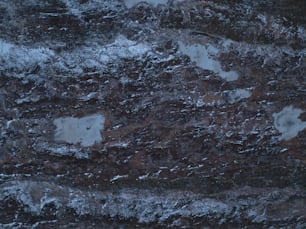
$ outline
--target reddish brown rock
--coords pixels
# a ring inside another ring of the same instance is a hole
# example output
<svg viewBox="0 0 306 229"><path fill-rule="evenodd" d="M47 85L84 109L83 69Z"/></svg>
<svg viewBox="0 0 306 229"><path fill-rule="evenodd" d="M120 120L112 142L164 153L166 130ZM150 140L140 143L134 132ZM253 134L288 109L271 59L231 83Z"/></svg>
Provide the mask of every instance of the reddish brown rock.
<svg viewBox="0 0 306 229"><path fill-rule="evenodd" d="M0 0L0 88L0 228L132 228L136 227L149 228L305 228L306 144L305 62L306 33L304 20L300 15L303 5L291 9L297 16L269 8L274 1L195 1L170 1L166 4L139 3L127 8L123 1L87 1L65 0L42 2L35 0L12 5ZM103 119L103 124L90 119L97 114ZM64 121L70 117L71 122L61 125L54 120ZM291 6L289 1L281 1L281 5ZM100 132L90 132L99 128Z"/></svg>

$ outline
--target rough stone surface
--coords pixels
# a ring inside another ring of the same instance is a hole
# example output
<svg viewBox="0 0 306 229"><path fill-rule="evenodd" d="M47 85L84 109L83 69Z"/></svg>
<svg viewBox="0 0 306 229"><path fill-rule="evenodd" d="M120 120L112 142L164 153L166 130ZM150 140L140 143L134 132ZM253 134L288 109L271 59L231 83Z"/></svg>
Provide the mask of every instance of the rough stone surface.
<svg viewBox="0 0 306 229"><path fill-rule="evenodd" d="M144 1L106 0L0 1L0 228L306 228L306 41L305 0L289 1L214 0L206 1L192 0Z"/></svg>

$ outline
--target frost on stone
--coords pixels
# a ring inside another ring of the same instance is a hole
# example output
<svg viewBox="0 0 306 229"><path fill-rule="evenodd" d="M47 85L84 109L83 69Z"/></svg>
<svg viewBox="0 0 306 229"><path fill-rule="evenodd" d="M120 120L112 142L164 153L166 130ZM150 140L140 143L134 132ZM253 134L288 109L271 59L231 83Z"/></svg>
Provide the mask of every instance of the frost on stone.
<svg viewBox="0 0 306 229"><path fill-rule="evenodd" d="M62 142L70 143L71 144L75 144L79 143L85 147L91 146L102 141L102 137L101 132L104 126L104 117L100 114L96 114L88 116L81 118L75 118L71 117L59 118L53 121L56 128L54 138L55 136L55 141Z"/></svg>
<svg viewBox="0 0 306 229"><path fill-rule="evenodd" d="M284 108L283 109L283 110L278 113L274 113L273 115L274 119L274 123L275 127L278 131L282 133L282 134L279 138L279 140L288 140L293 138L297 136L299 132L306 128L306 122L299 119L300 114L304 113L301 109L297 108L293 108L293 106L288 106Z"/></svg>
<svg viewBox="0 0 306 229"><path fill-rule="evenodd" d="M178 42L179 46L179 50L184 54L190 57L191 61L195 62L198 67L208 70L212 71L222 78L223 79L227 81L233 81L238 79L239 75L236 71L223 71L220 62L213 58L215 56L219 53L219 49L218 49L211 45L205 46L198 44L190 45L186 45L182 42L180 41Z"/></svg>

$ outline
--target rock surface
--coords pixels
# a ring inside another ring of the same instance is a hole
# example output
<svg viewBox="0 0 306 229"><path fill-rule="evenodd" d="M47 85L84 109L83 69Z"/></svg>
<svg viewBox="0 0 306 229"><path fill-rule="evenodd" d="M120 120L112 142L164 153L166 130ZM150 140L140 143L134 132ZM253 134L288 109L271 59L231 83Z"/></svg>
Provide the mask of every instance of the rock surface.
<svg viewBox="0 0 306 229"><path fill-rule="evenodd" d="M172 0L166 1L96 0L0 1L0 228L244 228L306 228L306 222L306 74L306 30L304 14L306 8L304 1L256 1L246 0L224 1Z"/></svg>

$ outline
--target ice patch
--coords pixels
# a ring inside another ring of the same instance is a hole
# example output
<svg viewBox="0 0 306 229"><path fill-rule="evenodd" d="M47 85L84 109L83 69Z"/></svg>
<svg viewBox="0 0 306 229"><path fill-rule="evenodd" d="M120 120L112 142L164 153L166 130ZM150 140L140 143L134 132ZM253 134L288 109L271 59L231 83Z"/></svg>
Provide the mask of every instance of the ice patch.
<svg viewBox="0 0 306 229"><path fill-rule="evenodd" d="M281 112L273 114L275 127L278 131L282 133L282 134L279 138L279 140L288 140L297 136L299 132L306 128L306 122L301 121L298 117L304 112L301 109L297 108L293 108L293 106L288 106L284 108Z"/></svg>
<svg viewBox="0 0 306 229"><path fill-rule="evenodd" d="M104 123L105 119L101 114L96 114L88 116L81 118L71 118L73 117L59 118L53 122L56 127L55 134L55 141L61 141L69 143L74 144L80 143L82 146L87 147L102 141L101 131L104 127Z"/></svg>
<svg viewBox="0 0 306 229"><path fill-rule="evenodd" d="M209 45L206 47L199 44L191 45L186 45L182 42L180 41L178 42L179 46L179 50L184 54L189 56L191 60L195 62L197 66L202 68L208 70L212 71L217 74L222 78L227 81L233 81L238 79L239 75L236 71L229 71L227 72L222 70L222 68L220 62L212 58L215 56L219 53L218 49L211 45Z"/></svg>

